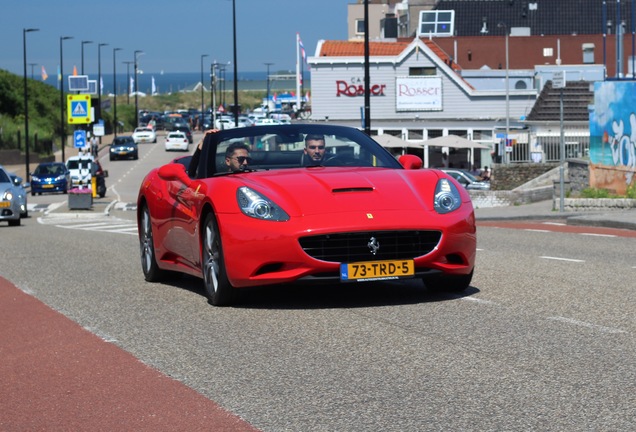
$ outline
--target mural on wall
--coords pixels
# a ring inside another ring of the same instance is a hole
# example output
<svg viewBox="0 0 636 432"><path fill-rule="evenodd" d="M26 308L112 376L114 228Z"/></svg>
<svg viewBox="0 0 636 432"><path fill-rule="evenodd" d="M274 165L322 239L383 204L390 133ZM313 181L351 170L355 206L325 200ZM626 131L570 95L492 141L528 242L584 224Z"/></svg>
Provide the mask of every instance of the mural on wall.
<svg viewBox="0 0 636 432"><path fill-rule="evenodd" d="M608 81L594 83L594 109L590 114L590 187L606 189L619 194L624 194L629 186L633 184L636 180L636 83L624 81Z"/></svg>

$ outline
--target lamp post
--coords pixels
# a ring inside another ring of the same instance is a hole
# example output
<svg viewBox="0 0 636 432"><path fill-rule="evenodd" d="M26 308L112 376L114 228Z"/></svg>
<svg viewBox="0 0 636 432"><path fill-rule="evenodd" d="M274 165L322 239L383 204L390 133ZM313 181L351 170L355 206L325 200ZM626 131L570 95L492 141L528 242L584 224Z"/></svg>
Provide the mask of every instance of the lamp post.
<svg viewBox="0 0 636 432"><path fill-rule="evenodd" d="M127 104L130 104L130 95L131 91L130 80L130 76L129 69L130 65L134 63L135 62L129 61L125 61L122 63L126 64L127 68L127 82L126 86L127 90Z"/></svg>
<svg viewBox="0 0 636 432"><path fill-rule="evenodd" d="M270 70L270 66L274 64L275 63L269 63L267 62L263 64L265 64L267 68L267 73L266 77L267 81L267 86L266 101L267 111L269 111L269 107L270 87L270 76L269 74Z"/></svg>
<svg viewBox="0 0 636 432"><path fill-rule="evenodd" d="M216 72L217 64L215 60L211 65L211 108L212 124L212 128L216 128Z"/></svg>
<svg viewBox="0 0 636 432"><path fill-rule="evenodd" d="M201 122L200 126L202 131L202 125L204 113L204 104L205 106L204 99L204 93L203 76L204 78L203 71L203 59L208 56L207 54L203 54L202 56L201 54Z"/></svg>
<svg viewBox="0 0 636 432"><path fill-rule="evenodd" d="M31 71L31 78L33 81L34 77L34 66L38 65L36 64L38 63L28 63L29 67L30 65Z"/></svg>
<svg viewBox="0 0 636 432"><path fill-rule="evenodd" d="M101 47L109 45L106 43L98 43L98 80L97 85L98 97L98 101L96 115L96 120L101 119L101 100L102 88L101 83L102 85L101 78ZM99 139L101 141L101 135Z"/></svg>
<svg viewBox="0 0 636 432"><path fill-rule="evenodd" d="M61 140L62 162L65 163L65 155L66 135L65 137L66 124L64 116L65 105L64 96L64 83L63 60L63 41L65 40L74 39L70 36L61 36L60 39L60 134Z"/></svg>
<svg viewBox="0 0 636 432"><path fill-rule="evenodd" d="M92 41L81 41L81 74L84 75L84 45L89 44L94 42Z"/></svg>
<svg viewBox="0 0 636 432"><path fill-rule="evenodd" d="M121 48L113 48L113 91L114 119L113 123L114 127L114 136L116 139L117 135L118 120L117 117L117 95L116 72L116 52L122 50Z"/></svg>
<svg viewBox="0 0 636 432"><path fill-rule="evenodd" d="M500 22L497 27L504 28L505 34L505 93L506 115L506 124L505 141L502 149L501 156L501 160L502 164L507 164L507 147L509 136L509 125L510 117L509 112L510 108L509 103L509 47L508 28L506 23Z"/></svg>
<svg viewBox="0 0 636 432"><path fill-rule="evenodd" d="M28 118L28 101L27 78L27 58L26 37L26 33L31 32L39 31L39 29L33 28L24 28L23 31L23 52L24 74L24 105L25 127L25 150L26 162L25 160L26 168L26 179L28 182L30 173L29 165L29 141Z"/></svg>
<svg viewBox="0 0 636 432"><path fill-rule="evenodd" d="M234 110L235 126L239 126L238 91L238 83L237 76L238 78L237 65L237 54L236 31L236 2L237 1L233 0L233 64L233 76L234 106Z"/></svg>
<svg viewBox="0 0 636 432"><path fill-rule="evenodd" d="M370 108L370 63L369 58L370 54L369 29L369 21L368 0L364 0L364 78L365 82L364 105L364 129L366 134L370 136L371 135Z"/></svg>
<svg viewBox="0 0 636 432"><path fill-rule="evenodd" d="M143 51L139 50L134 50L134 79L135 113L135 123L134 127L135 129L138 125L138 75L137 77L138 72L138 68L137 59L139 54L143 54Z"/></svg>

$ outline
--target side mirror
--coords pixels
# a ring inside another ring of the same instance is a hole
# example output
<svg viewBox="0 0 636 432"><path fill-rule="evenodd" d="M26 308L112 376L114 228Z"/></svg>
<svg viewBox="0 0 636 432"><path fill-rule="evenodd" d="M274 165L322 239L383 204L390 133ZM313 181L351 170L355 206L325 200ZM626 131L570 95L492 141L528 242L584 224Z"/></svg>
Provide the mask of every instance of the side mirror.
<svg viewBox="0 0 636 432"><path fill-rule="evenodd" d="M405 155L401 155L398 160L401 165L406 169L418 169L422 168L423 164L422 159L414 155L407 154Z"/></svg>
<svg viewBox="0 0 636 432"><path fill-rule="evenodd" d="M158 173L159 177L164 180L169 181L179 181L186 186L190 186L192 179L188 175L185 168L182 164L176 163L170 163L160 167Z"/></svg>

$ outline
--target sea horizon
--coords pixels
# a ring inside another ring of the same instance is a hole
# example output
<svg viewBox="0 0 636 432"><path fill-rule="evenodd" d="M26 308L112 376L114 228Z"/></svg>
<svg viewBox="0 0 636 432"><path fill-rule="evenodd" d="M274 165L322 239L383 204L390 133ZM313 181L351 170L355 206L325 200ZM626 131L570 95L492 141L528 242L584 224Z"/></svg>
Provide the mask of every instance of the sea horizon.
<svg viewBox="0 0 636 432"><path fill-rule="evenodd" d="M149 72L137 73L137 87L138 91L149 95L153 93L153 80L155 94L167 94L192 89L201 81L201 72L171 72L165 73L161 72ZM254 90L267 91L267 72L238 72L237 86L239 90ZM269 90L271 94L292 91L296 91L295 72L279 72L270 74ZM127 82L134 83L132 73L118 71L116 75L117 94L127 94ZM223 83L225 91L232 91L234 86L233 73L226 71L224 77L217 75L217 90L222 90ZM112 94L114 89L113 73L102 73L102 94ZM310 71L303 71L304 77L301 93L306 93L310 86ZM209 92L211 84L211 77L209 72L203 74L203 81L205 89ZM46 83L59 86L55 76L50 76ZM97 81L98 77L92 74L88 74L89 80ZM65 73L65 89L68 89L68 80ZM282 79L281 76L291 77L291 79ZM274 79L277 74L281 79Z"/></svg>

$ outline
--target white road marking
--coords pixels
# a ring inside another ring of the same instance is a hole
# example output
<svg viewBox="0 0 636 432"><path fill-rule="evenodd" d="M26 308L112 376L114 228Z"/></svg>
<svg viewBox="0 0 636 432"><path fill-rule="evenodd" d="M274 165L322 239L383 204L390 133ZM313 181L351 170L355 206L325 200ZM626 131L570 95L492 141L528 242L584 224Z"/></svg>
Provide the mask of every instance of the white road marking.
<svg viewBox="0 0 636 432"><path fill-rule="evenodd" d="M487 300L471 297L460 297L461 300L470 301L477 303L482 304L496 305L497 303Z"/></svg>
<svg viewBox="0 0 636 432"><path fill-rule="evenodd" d="M548 230L536 229L524 229L524 231L535 232L547 233L551 233L553 231Z"/></svg>
<svg viewBox="0 0 636 432"><path fill-rule="evenodd" d="M606 234L587 233L581 233L579 234L589 236L606 237L617 237L616 235Z"/></svg>
<svg viewBox="0 0 636 432"><path fill-rule="evenodd" d="M542 223L546 225L562 226L566 226L568 225L564 223L552 222L544 222Z"/></svg>
<svg viewBox="0 0 636 432"><path fill-rule="evenodd" d="M551 320L588 328L599 331L603 333L614 333L612 334L621 333L626 333L626 331L621 329L614 328L608 327L586 322L564 317L556 316L554 317L547 317L547 319Z"/></svg>
<svg viewBox="0 0 636 432"><path fill-rule="evenodd" d="M585 262L584 260L574 259L558 257L542 256L540 256L540 258L552 260L556 260L572 262Z"/></svg>

